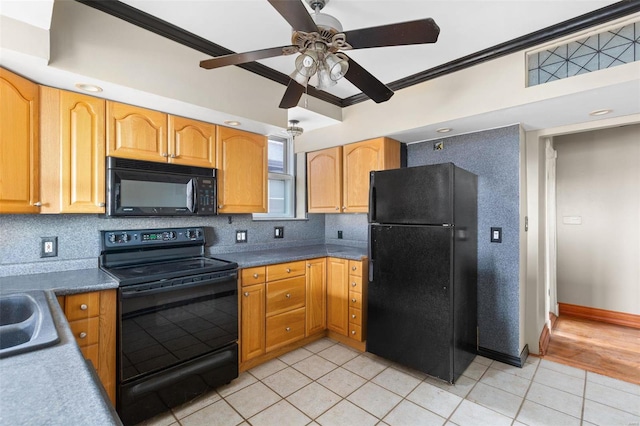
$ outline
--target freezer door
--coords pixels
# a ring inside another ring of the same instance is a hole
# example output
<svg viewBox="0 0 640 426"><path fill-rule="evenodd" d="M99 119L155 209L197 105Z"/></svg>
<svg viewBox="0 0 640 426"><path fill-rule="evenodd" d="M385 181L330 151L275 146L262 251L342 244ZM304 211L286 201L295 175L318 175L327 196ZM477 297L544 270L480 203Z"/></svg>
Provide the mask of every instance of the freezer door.
<svg viewBox="0 0 640 426"><path fill-rule="evenodd" d="M367 351L450 382L453 382L452 347L453 343L452 296L451 286L453 230L446 227L426 226L370 225L371 265L372 276L368 288L368 326Z"/></svg>
<svg viewBox="0 0 640 426"><path fill-rule="evenodd" d="M453 175L455 166L451 163L414 167L371 172L369 221L373 223L430 224L453 224Z"/></svg>

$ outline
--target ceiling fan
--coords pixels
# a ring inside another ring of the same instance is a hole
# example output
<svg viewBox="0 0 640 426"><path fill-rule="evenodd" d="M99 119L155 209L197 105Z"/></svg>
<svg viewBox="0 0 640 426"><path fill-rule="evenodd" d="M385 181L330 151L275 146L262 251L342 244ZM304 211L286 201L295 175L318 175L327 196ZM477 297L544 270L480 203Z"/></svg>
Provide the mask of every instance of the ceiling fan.
<svg viewBox="0 0 640 426"><path fill-rule="evenodd" d="M393 96L393 91L349 57L342 51L354 49L432 43L437 41L440 29L432 18L347 31L343 31L342 26L338 20L330 15L320 12L330 0L305 0L315 12L310 15L301 0L267 0L291 26L293 30L291 45L221 56L201 61L200 67L207 69L240 64L282 55L300 54L296 59L295 68L279 107L290 108L297 105L311 77L317 73L317 89L325 90L334 85L343 77L347 79L366 95L377 103L385 102Z"/></svg>

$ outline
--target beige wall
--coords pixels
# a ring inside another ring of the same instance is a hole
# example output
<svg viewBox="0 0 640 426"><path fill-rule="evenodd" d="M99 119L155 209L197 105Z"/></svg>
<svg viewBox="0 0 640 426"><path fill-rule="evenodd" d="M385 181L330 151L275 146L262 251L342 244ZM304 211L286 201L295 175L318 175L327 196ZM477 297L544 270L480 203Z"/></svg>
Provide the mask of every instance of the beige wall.
<svg viewBox="0 0 640 426"><path fill-rule="evenodd" d="M553 138L557 154L557 219L558 267L557 272L558 302L636 314L640 314L640 124ZM582 224L565 224L568 217Z"/></svg>

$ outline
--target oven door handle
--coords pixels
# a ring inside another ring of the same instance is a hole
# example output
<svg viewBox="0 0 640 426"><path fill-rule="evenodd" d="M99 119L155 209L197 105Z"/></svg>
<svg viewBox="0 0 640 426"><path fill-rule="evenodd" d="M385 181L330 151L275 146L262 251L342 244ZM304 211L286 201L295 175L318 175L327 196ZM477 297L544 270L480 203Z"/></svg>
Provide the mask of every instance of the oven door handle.
<svg viewBox="0 0 640 426"><path fill-rule="evenodd" d="M237 274L235 271L234 273L221 277L192 282L184 284L169 285L150 289L140 290L136 290L137 286L121 287L121 294L122 298L127 299L142 297L170 292L179 289L194 288L218 283L226 281L234 281L234 283L227 288L219 289L225 291L236 289Z"/></svg>

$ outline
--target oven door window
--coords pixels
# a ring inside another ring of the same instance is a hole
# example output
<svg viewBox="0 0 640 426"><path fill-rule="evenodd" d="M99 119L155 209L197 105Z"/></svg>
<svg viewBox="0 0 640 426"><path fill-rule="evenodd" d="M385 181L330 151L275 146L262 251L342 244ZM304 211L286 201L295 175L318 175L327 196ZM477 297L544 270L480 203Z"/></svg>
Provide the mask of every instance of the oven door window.
<svg viewBox="0 0 640 426"><path fill-rule="evenodd" d="M124 287L120 289L122 315L120 325L121 359L121 382L160 370L214 351L227 344L237 340L238 332L238 321L237 290L235 278L229 277L215 282L200 281L196 284L180 285L144 291L136 291L136 286Z"/></svg>

